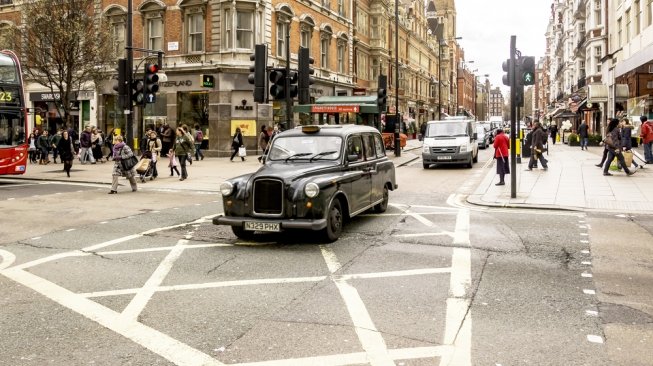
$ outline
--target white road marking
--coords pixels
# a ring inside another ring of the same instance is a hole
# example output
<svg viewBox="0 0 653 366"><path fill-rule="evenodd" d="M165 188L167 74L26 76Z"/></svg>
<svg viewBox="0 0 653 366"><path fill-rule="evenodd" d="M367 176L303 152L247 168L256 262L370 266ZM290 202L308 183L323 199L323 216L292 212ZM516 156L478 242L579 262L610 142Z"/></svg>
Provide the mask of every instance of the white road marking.
<svg viewBox="0 0 653 366"><path fill-rule="evenodd" d="M172 250L175 246L167 246L165 247L159 247L145 248L124 250L108 251L99 252L96 254L105 255L112 255L125 254L140 253L162 251L168 251ZM185 248L186 250L191 249L207 248L216 247L231 247L235 245L229 244L216 243L214 244L208 244L186 245Z"/></svg>
<svg viewBox="0 0 653 366"><path fill-rule="evenodd" d="M586 315L591 316L598 316L598 312L593 310L586 310Z"/></svg>
<svg viewBox="0 0 653 366"><path fill-rule="evenodd" d="M582 273L581 272L581 276L585 278L591 278L594 276L590 273L584 273L586 272Z"/></svg>
<svg viewBox="0 0 653 366"><path fill-rule="evenodd" d="M415 237L436 236L449 236L453 238L454 237L454 233L446 231L442 232L436 233L425 233L405 234L401 234L393 235L393 237Z"/></svg>
<svg viewBox="0 0 653 366"><path fill-rule="evenodd" d="M0 273L19 283L40 293L61 305L78 313L123 336L178 365L223 365L223 364L202 352L174 339L163 333L137 322L127 321L121 318L118 313L99 304L75 294L70 291L51 282L16 267L0 271Z"/></svg>
<svg viewBox="0 0 653 366"><path fill-rule="evenodd" d="M394 216L408 216L412 214L403 212L401 213L388 213L372 214L374 213L358 215L364 217L373 217ZM425 213L419 213L419 215L450 215L457 214L454 212L429 212Z"/></svg>
<svg viewBox="0 0 653 366"><path fill-rule="evenodd" d="M38 240L42 238L39 236L31 238L31 240Z"/></svg>
<svg viewBox="0 0 653 366"><path fill-rule="evenodd" d="M332 278L338 289L350 315L360 342L367 355L372 366L381 365L395 365L388 352L384 339L377 330L357 290L345 281L347 280ZM342 268L334 252L328 247L321 245L320 248L327 266L332 274L333 274Z"/></svg>
<svg viewBox="0 0 653 366"><path fill-rule="evenodd" d="M428 268L426 269L420 269L397 271L385 272L381 272L362 274L353 274L347 275L333 276L334 279L342 280L363 279L378 278L397 277L410 276L432 274L447 273L451 273L451 268Z"/></svg>
<svg viewBox="0 0 653 366"><path fill-rule="evenodd" d="M580 240L580 243L587 244L590 242L587 240Z"/></svg>
<svg viewBox="0 0 653 366"><path fill-rule="evenodd" d="M593 295L595 294L595 290L589 289L583 289L583 293L589 295Z"/></svg>
<svg viewBox="0 0 653 366"><path fill-rule="evenodd" d="M71 228L64 231L68 232L74 231L77 229Z"/></svg>
<svg viewBox="0 0 653 366"><path fill-rule="evenodd" d="M586 233L580 233L581 236L587 236L590 234Z"/></svg>
<svg viewBox="0 0 653 366"><path fill-rule="evenodd" d="M590 251L588 250L581 250L581 253L584 254L590 254Z"/></svg>
<svg viewBox="0 0 653 366"><path fill-rule="evenodd" d="M579 229L587 229L587 226L585 225L578 225Z"/></svg>
<svg viewBox="0 0 653 366"><path fill-rule="evenodd" d="M586 265L590 265L593 264L589 261L582 261L581 264Z"/></svg>
<svg viewBox="0 0 653 366"><path fill-rule="evenodd" d="M470 217L468 209L463 208L458 211L453 243L459 247L453 249L451 271L449 297L447 301L445 330L442 344L454 346L454 350L452 354L441 357L440 366L452 365L463 366L471 366L471 331L472 323L470 301L466 294L471 284L471 257L469 232L470 224Z"/></svg>
<svg viewBox="0 0 653 366"><path fill-rule="evenodd" d="M603 344L603 339L601 336L595 335L587 335L587 340L590 342L594 343Z"/></svg>
<svg viewBox="0 0 653 366"><path fill-rule="evenodd" d="M107 221L104 221L100 222L100 224L105 224L109 222Z"/></svg>
<svg viewBox="0 0 653 366"><path fill-rule="evenodd" d="M8 201L15 200L15 198L11 197L13 198L9 198L7 199Z"/></svg>
<svg viewBox="0 0 653 366"><path fill-rule="evenodd" d="M2 270L9 267L10 266L14 263L16 258L14 254L5 250L0 249L0 258L2 258L2 261L0 261L0 270Z"/></svg>

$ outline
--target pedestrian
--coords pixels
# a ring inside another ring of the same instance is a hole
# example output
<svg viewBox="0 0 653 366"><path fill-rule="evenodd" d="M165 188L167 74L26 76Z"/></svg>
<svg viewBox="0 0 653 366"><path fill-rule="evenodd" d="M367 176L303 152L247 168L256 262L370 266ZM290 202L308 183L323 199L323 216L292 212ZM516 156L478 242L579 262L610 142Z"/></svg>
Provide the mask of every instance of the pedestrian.
<svg viewBox="0 0 653 366"><path fill-rule="evenodd" d="M80 150L80 146L79 135L77 131L71 126L68 129L69 136L73 142L73 145L75 150L75 154L78 154Z"/></svg>
<svg viewBox="0 0 653 366"><path fill-rule="evenodd" d="M552 141L553 144L555 145L557 137L558 129L557 124L552 124L549 128L550 134Z"/></svg>
<svg viewBox="0 0 653 366"><path fill-rule="evenodd" d="M267 126L262 124L260 133L258 139L258 145L262 152L262 156L258 157L258 161L261 162L263 157L264 156L267 149L268 144L270 140L270 136L267 131Z"/></svg>
<svg viewBox="0 0 653 366"><path fill-rule="evenodd" d="M202 160L204 159L204 155L201 151L201 146L204 139L204 137L203 133L199 124L195 124L194 128L195 128L194 136L195 154L195 159L198 160Z"/></svg>
<svg viewBox="0 0 653 366"><path fill-rule="evenodd" d="M49 134L47 130L44 130L42 134L39 137L37 141L37 146L39 150L40 154L40 158L39 165L46 165L50 163L49 156L49 150L51 146Z"/></svg>
<svg viewBox="0 0 653 366"><path fill-rule="evenodd" d="M191 134L190 132L187 124L182 124L181 128L186 136L191 142L192 143L194 142L194 138ZM192 156L193 158L194 148L194 143L193 146L193 151L188 152L187 161L191 166L193 162Z"/></svg>
<svg viewBox="0 0 653 366"><path fill-rule="evenodd" d="M173 176L173 172L176 172L178 177L179 175L180 177L180 173L178 169L178 163L175 155L173 150L171 149L168 154L169 160L170 175L171 177Z"/></svg>
<svg viewBox="0 0 653 366"><path fill-rule="evenodd" d="M113 154L113 140L115 133L115 128L112 128L110 132L106 135L105 143L108 148L109 152L104 160L109 161Z"/></svg>
<svg viewBox="0 0 653 366"><path fill-rule="evenodd" d="M604 149L602 154L602 158L600 162L601 163L596 164L597 167L602 168L606 160L608 155L609 149L604 139L600 144L603 145ZM615 118L612 118L608 124L608 131L610 130L619 124L619 120ZM607 139L607 135L606 133L606 137Z"/></svg>
<svg viewBox="0 0 653 366"><path fill-rule="evenodd" d="M92 153L92 129L90 125L85 127L85 130L81 133L80 140L80 160L81 164L85 164L87 159L93 164L96 163Z"/></svg>
<svg viewBox="0 0 653 366"><path fill-rule="evenodd" d="M588 126L587 124L584 120L579 127L578 132L580 140L581 150L587 150L589 136L588 133Z"/></svg>
<svg viewBox="0 0 653 366"><path fill-rule="evenodd" d="M525 135L524 149L528 149L528 151L532 151L531 147L533 144L533 135L534 129L532 129ZM538 168L538 162L536 159L533 163L532 168Z"/></svg>
<svg viewBox="0 0 653 366"><path fill-rule="evenodd" d="M31 163L36 163L37 161L37 146L36 148L37 139L34 132L31 132L28 138L29 146L28 151L29 159Z"/></svg>
<svg viewBox="0 0 653 366"><path fill-rule="evenodd" d="M509 151L509 140L502 129L497 129L496 135L494 139L493 146L495 150L494 157L497 162L497 174L499 174L500 181L495 185L499 186L505 184L504 178L506 174L510 174L509 161L508 157Z"/></svg>
<svg viewBox="0 0 653 366"><path fill-rule="evenodd" d="M548 160L544 158L543 153L543 146L547 138L547 134L543 131L539 122L534 122L534 130L532 131L532 135L531 156L529 161L527 170L532 170L535 165L536 160L539 160L544 170L548 170Z"/></svg>
<svg viewBox="0 0 653 366"><path fill-rule="evenodd" d="M244 146L242 133L241 132L240 128L236 128L232 141L232 146L233 152L229 160L233 162L233 159L239 152L240 147ZM241 156L242 161L245 161L245 157Z"/></svg>
<svg viewBox="0 0 653 366"><path fill-rule="evenodd" d="M648 164L653 164L653 122L647 119L647 116L642 115L644 116L640 116L640 120L642 124L640 131L640 136L642 139L644 148L645 162Z"/></svg>
<svg viewBox="0 0 653 366"><path fill-rule="evenodd" d="M74 151L74 144L67 130L62 130L62 134L57 144L57 148L60 157L63 164L63 169L66 173L69 178L75 154Z"/></svg>
<svg viewBox="0 0 653 366"><path fill-rule="evenodd" d="M616 156L618 162L628 176L633 175L636 171L632 171L626 167L622 151L622 139L619 120L613 118L608 126L608 132L604 141L605 144L608 151L607 159L603 167L603 176L611 176L612 174L608 172L610 165Z"/></svg>
<svg viewBox="0 0 653 366"><path fill-rule="evenodd" d="M124 143L122 136L119 135L114 137L113 156L114 165L112 173L112 185L109 194L116 194L117 192L119 176L125 177L129 180L132 191L133 192L137 191L137 184L135 178L135 172L133 168L128 170L123 169L121 162L124 159L128 159L134 156L132 149L128 145Z"/></svg>
<svg viewBox="0 0 653 366"><path fill-rule="evenodd" d="M176 130L176 138L174 146L174 153L181 167L181 176L180 181L186 180L188 176L186 166L186 162L190 153L193 149L193 143L191 139L184 131L182 127L178 127Z"/></svg>
<svg viewBox="0 0 653 366"><path fill-rule="evenodd" d="M102 145L104 142L102 138L101 133L97 128L93 127L92 129L91 142L91 149L93 157L95 161L99 161L104 164L103 158Z"/></svg>
<svg viewBox="0 0 653 366"><path fill-rule="evenodd" d="M173 134L174 132L172 128L168 124L165 120L162 125L161 137L162 145L163 145L162 150L162 156L165 157L167 156L167 152L171 150L173 145L174 138Z"/></svg>
<svg viewBox="0 0 653 366"><path fill-rule="evenodd" d="M52 136L50 140L52 152L53 154L53 163L57 165L58 149L58 142L60 141L62 134L62 129L58 130L56 134Z"/></svg>
<svg viewBox="0 0 653 366"><path fill-rule="evenodd" d="M162 141L157 137L157 133L153 130L151 130L147 141L147 147L146 151L150 151L152 158L152 177L157 179L158 175L157 166L157 162L159 159L162 147Z"/></svg>
<svg viewBox="0 0 653 366"><path fill-rule="evenodd" d="M622 141L621 139L622 147L623 152L630 152L632 155L632 133L633 127L628 119L629 118L623 118L623 124L621 129ZM640 168L636 161L632 158L632 163L636 168Z"/></svg>

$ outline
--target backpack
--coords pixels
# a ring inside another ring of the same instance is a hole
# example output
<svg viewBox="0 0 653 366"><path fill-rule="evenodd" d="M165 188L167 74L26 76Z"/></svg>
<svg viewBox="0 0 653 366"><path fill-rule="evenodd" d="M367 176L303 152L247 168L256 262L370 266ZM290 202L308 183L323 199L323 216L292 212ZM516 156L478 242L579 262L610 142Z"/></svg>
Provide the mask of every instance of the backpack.
<svg viewBox="0 0 653 366"><path fill-rule="evenodd" d="M203 132L200 130L198 130L196 131L195 140L198 144L199 143L203 142Z"/></svg>

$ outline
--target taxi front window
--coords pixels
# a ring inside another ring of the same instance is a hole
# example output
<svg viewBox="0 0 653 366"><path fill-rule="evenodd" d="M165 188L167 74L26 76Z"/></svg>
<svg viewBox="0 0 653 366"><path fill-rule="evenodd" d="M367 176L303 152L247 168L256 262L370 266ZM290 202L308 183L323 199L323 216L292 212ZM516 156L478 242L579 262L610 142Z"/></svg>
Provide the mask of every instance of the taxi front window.
<svg viewBox="0 0 653 366"><path fill-rule="evenodd" d="M288 160L305 161L328 160L338 160L341 155L342 138L337 136L301 135L303 136L279 136L274 139L267 160L272 161L284 161Z"/></svg>

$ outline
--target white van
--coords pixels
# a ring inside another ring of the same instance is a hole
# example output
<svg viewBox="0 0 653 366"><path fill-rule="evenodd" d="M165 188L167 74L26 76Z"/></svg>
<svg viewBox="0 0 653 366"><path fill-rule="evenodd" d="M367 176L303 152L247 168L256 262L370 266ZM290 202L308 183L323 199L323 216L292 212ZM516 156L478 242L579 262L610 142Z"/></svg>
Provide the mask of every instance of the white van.
<svg viewBox="0 0 653 366"><path fill-rule="evenodd" d="M473 164L478 161L478 148L476 126L475 120L465 119L459 117L438 121L428 121L423 142L422 156L424 169L428 169L431 164L466 164L468 168L472 168Z"/></svg>

